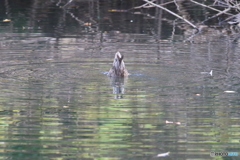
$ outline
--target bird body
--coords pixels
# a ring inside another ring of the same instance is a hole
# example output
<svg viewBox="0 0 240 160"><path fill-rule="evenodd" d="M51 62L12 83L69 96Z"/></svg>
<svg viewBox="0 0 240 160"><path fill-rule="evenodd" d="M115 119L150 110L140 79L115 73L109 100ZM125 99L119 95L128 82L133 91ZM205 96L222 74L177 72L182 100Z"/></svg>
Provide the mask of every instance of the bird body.
<svg viewBox="0 0 240 160"><path fill-rule="evenodd" d="M121 52L117 52L115 55L112 68L109 71L107 75L110 77L125 77L129 75L129 74L126 68L125 67L124 61L123 60L124 56L119 53Z"/></svg>

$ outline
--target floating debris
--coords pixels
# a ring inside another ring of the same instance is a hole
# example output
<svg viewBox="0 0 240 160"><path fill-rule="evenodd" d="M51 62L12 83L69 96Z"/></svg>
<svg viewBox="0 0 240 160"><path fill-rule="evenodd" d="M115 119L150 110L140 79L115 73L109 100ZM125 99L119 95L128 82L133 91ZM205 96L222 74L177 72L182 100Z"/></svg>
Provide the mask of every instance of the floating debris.
<svg viewBox="0 0 240 160"><path fill-rule="evenodd" d="M173 123L172 121L168 121L166 120L165 122L166 124Z"/></svg>
<svg viewBox="0 0 240 160"><path fill-rule="evenodd" d="M93 23L89 23L87 22L83 24L86 26L91 26L92 24Z"/></svg>
<svg viewBox="0 0 240 160"><path fill-rule="evenodd" d="M162 153L157 155L157 157L165 157L170 155L170 152L165 152L167 153Z"/></svg>
<svg viewBox="0 0 240 160"><path fill-rule="evenodd" d="M236 91L232 91L228 90L223 92L227 93L236 93Z"/></svg>
<svg viewBox="0 0 240 160"><path fill-rule="evenodd" d="M10 22L12 20L8 19L4 19L3 22Z"/></svg>
<svg viewBox="0 0 240 160"><path fill-rule="evenodd" d="M175 124L180 125L181 123L182 122L178 122L168 121L166 119L165 123L168 124Z"/></svg>
<svg viewBox="0 0 240 160"><path fill-rule="evenodd" d="M212 77L213 74L213 71L212 69L209 73Z"/></svg>
<svg viewBox="0 0 240 160"><path fill-rule="evenodd" d="M210 74L212 77L213 73L213 70L209 71L211 72L201 72L201 74Z"/></svg>

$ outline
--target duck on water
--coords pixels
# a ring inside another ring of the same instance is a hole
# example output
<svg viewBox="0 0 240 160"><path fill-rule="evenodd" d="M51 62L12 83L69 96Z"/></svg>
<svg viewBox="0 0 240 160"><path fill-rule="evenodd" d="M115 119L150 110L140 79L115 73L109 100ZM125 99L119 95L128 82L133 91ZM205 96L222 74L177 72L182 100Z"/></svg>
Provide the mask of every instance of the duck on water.
<svg viewBox="0 0 240 160"><path fill-rule="evenodd" d="M115 55L115 58L114 59L112 68L110 69L107 75L110 77L125 77L129 75L129 74L126 68L125 67L124 61L123 60L124 56L119 53L121 52L117 52Z"/></svg>

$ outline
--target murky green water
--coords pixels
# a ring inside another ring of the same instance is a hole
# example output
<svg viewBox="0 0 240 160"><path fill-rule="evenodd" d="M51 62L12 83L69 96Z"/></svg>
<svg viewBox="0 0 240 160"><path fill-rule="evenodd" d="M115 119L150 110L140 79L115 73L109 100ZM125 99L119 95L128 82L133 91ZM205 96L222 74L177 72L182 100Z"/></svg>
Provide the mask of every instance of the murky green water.
<svg viewBox="0 0 240 160"><path fill-rule="evenodd" d="M85 24L86 33L79 29L81 25L73 24L67 26L62 24L64 20L59 18L59 26L44 25L36 24L30 25L32 17L25 21L22 26L15 26L14 17L19 20L20 13L26 13L30 14L33 10L27 10L14 15L14 9L12 9L12 18L10 22L1 22L0 29L0 120L0 159L26 160L31 159L64 159L68 160L73 159L88 160L92 159L115 160L119 159L124 160L176 159L180 160L195 159L211 159L209 151L224 151L239 152L240 119L239 114L240 101L239 97L240 89L239 55L240 51L238 41L230 41L227 37L215 38L203 43L196 43L190 44L182 42L183 36L179 36L180 40L172 41L171 37L157 41L151 35L143 33L128 33L99 30L89 31ZM124 79L110 79L105 75L111 66L114 55L119 50L124 56L125 64L131 75ZM53 13L66 14L66 21L77 21L68 13L64 13L52 0L52 7L57 11ZM42 13L42 9L40 5L40 11L34 11L36 17L42 17L51 12ZM213 70L213 74L203 73ZM132 23L130 27L140 25ZM8 9L15 6L8 4ZM238 157L227 157L233 159L238 159ZM32 28L27 28L27 22Z"/></svg>

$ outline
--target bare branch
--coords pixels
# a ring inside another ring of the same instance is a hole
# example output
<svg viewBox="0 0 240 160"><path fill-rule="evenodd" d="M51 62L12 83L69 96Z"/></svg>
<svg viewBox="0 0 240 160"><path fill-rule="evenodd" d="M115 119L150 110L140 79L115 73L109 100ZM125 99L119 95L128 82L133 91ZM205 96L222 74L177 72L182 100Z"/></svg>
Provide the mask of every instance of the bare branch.
<svg viewBox="0 0 240 160"><path fill-rule="evenodd" d="M239 8L240 4L240 3L238 4L237 2L236 4L232 6L233 5L228 5L230 6L226 9L211 17L207 19L202 22L203 23L209 20L210 19L217 17L222 14L226 14L226 12L227 12L233 8L237 8L235 9Z"/></svg>
<svg viewBox="0 0 240 160"><path fill-rule="evenodd" d="M176 1L177 0L174 0L174 2L176 6L178 11L180 11L179 6Z"/></svg>
<svg viewBox="0 0 240 160"><path fill-rule="evenodd" d="M155 6L151 5L150 5L147 3L144 4L140 6L135 7L132 9L145 8L150 8ZM153 0L150 2L155 2L157 0Z"/></svg>
<svg viewBox="0 0 240 160"><path fill-rule="evenodd" d="M178 18L183 20L194 28L198 29L196 26L186 19L171 11L166 8L161 6L161 5L156 4L148 0L143 0L146 2L152 5L162 9L175 16Z"/></svg>
<svg viewBox="0 0 240 160"><path fill-rule="evenodd" d="M213 10L218 12L222 12L222 11L214 8L201 3L197 2L193 0L189 0L194 3L202 6ZM234 14L229 13L225 13L225 14L232 15Z"/></svg>
<svg viewBox="0 0 240 160"><path fill-rule="evenodd" d="M228 8L224 10L213 16L208 18L201 23L203 23L209 20L210 19L217 17L220 15L225 13L229 11L230 10L232 9L230 8Z"/></svg>

